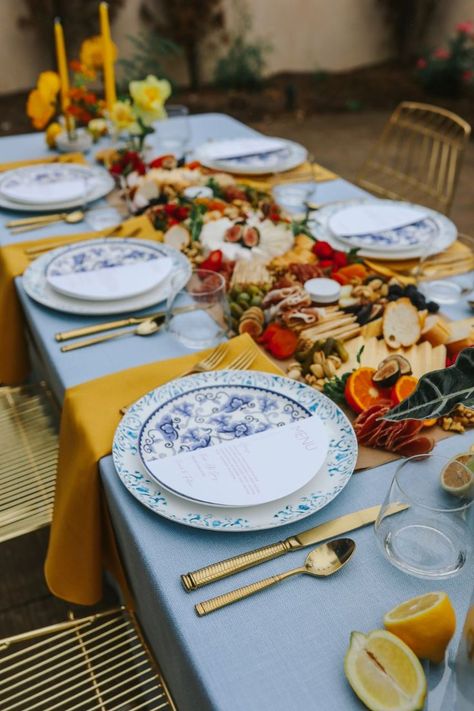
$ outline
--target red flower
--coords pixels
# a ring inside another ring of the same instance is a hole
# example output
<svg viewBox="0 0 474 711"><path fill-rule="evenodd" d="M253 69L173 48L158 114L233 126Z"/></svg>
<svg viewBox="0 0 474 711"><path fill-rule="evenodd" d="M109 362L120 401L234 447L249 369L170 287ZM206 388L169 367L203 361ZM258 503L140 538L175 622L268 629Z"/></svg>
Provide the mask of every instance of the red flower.
<svg viewBox="0 0 474 711"><path fill-rule="evenodd" d="M426 68L428 64L425 58L419 58L417 61L416 65L418 69L424 69Z"/></svg>
<svg viewBox="0 0 474 711"><path fill-rule="evenodd" d="M467 84L471 82L474 76L474 72L471 70L467 70L463 72L462 77L463 82Z"/></svg>
<svg viewBox="0 0 474 711"><path fill-rule="evenodd" d="M434 58L442 60L447 59L450 57L450 53L447 49L443 48L438 48L433 52L433 56Z"/></svg>
<svg viewBox="0 0 474 711"><path fill-rule="evenodd" d="M455 28L458 33L463 34L470 35L474 34L474 22L470 20L468 21L462 22L457 24Z"/></svg>

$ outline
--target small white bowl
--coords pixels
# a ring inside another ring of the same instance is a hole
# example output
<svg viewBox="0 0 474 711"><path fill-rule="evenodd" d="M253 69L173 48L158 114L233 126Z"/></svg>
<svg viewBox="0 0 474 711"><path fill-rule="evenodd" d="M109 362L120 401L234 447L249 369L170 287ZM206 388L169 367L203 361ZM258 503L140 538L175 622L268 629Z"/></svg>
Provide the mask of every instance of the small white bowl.
<svg viewBox="0 0 474 711"><path fill-rule="evenodd" d="M335 280L327 278L314 278L304 282L304 288L311 297L314 302L323 304L336 302L339 299L341 291L341 285Z"/></svg>

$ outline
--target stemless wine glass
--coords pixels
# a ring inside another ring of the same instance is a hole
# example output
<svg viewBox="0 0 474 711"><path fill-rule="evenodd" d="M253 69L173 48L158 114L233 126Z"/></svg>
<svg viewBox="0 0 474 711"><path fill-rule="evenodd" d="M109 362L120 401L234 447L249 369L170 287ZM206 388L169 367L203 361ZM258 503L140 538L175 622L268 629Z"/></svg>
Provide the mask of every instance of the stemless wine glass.
<svg viewBox="0 0 474 711"><path fill-rule="evenodd" d="M212 271L203 269L196 269L192 274L188 282L182 290L172 293L168 300L167 309L166 326L169 332L186 347L195 350L202 349L214 346L221 341L229 330L230 318L225 290L225 280L222 275Z"/></svg>
<svg viewBox="0 0 474 711"><path fill-rule="evenodd" d="M183 105L169 105L166 107L167 119L160 121L157 127L157 142L160 148L163 152L172 154L178 159L182 158L187 152L190 136L189 109Z"/></svg>
<svg viewBox="0 0 474 711"><path fill-rule="evenodd" d="M428 454L408 458L399 465L375 525L376 538L381 549L390 562L403 571L419 577L439 579L458 574L471 554L473 546L474 482L472 471L461 462L457 462L458 472L470 485L457 495L449 492L442 486L441 475L451 460L438 455ZM398 504L405 504L408 508L392 516L387 514Z"/></svg>

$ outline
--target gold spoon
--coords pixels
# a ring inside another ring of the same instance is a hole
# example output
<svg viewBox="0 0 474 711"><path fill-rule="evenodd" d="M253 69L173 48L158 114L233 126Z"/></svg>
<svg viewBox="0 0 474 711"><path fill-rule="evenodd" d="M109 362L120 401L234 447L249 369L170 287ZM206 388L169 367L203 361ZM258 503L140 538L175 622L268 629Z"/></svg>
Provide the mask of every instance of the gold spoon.
<svg viewBox="0 0 474 711"><path fill-rule="evenodd" d="M133 335L144 336L149 336L159 331L164 321L164 317L162 315L157 317L148 319L140 323L136 328L130 329L126 329L112 333L80 341L62 346L60 350L66 352L111 340L125 336Z"/></svg>
<svg viewBox="0 0 474 711"><path fill-rule="evenodd" d="M301 574L308 574L317 577L327 577L338 571L348 562L355 550L356 546L355 542L349 538L340 538L321 545L316 548L308 554L303 567L296 568L281 574L276 575L202 602L195 605L195 610L199 616L203 616L267 588L291 576Z"/></svg>
<svg viewBox="0 0 474 711"><path fill-rule="evenodd" d="M7 225L11 230L13 234L16 234L29 231L34 230L53 223L63 221L69 224L75 224L83 221L85 214L83 210L77 210L67 213L61 213L33 218L23 218L20 220L16 220L10 221Z"/></svg>

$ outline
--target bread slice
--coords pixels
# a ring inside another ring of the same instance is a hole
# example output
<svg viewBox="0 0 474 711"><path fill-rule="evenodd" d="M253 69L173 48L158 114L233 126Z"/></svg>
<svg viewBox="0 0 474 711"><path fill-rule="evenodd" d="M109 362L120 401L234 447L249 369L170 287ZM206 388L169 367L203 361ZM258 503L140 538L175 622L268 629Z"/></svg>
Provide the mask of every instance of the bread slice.
<svg viewBox="0 0 474 711"><path fill-rule="evenodd" d="M425 319L421 333L422 340L428 341L434 346L435 346L447 343L451 339L451 334L449 328L445 322L436 315L429 315Z"/></svg>
<svg viewBox="0 0 474 711"><path fill-rule="evenodd" d="M420 320L418 311L412 304L408 298L404 297L387 304L383 318L383 334L386 344L391 348L408 347L414 345L419 340L421 333Z"/></svg>

